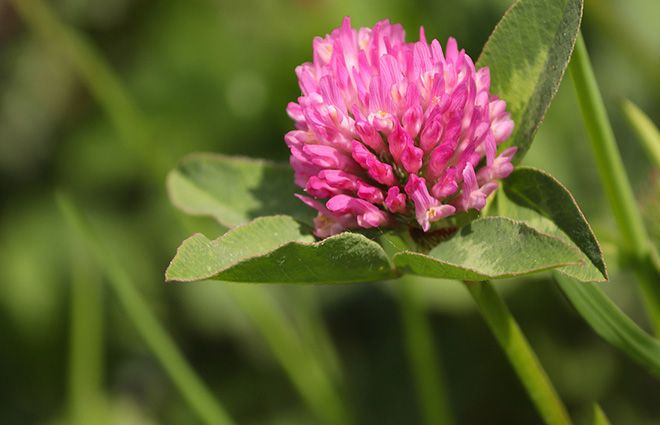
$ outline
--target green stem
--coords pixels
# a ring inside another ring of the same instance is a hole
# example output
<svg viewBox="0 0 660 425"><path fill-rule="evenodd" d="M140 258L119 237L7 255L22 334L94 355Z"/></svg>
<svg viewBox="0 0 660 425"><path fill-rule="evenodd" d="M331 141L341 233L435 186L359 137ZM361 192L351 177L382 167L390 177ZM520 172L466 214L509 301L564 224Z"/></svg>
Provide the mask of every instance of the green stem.
<svg viewBox="0 0 660 425"><path fill-rule="evenodd" d="M574 85L600 176L616 222L621 234L624 249L633 259L635 272L639 280L644 300L656 332L660 332L660 289L657 278L658 271L653 268L651 247L634 194L617 147L613 131L599 90L582 35L579 34L569 69Z"/></svg>
<svg viewBox="0 0 660 425"><path fill-rule="evenodd" d="M625 100L622 105L622 109L629 124L634 131L645 150L652 164L656 167L660 167L660 132L648 116L642 110L629 100Z"/></svg>
<svg viewBox="0 0 660 425"><path fill-rule="evenodd" d="M103 309L102 294L100 278L94 267L90 264L89 259L79 241L73 241L71 255L71 293L70 342L69 373L69 414L71 425L87 425L91 416L100 423L104 423L103 400L101 391L102 383L103 355Z"/></svg>
<svg viewBox="0 0 660 425"><path fill-rule="evenodd" d="M420 397L426 425L448 425L453 423L446 392L442 384L444 382L438 362L439 356L434 346L430 323L427 319L418 289L412 279L405 277L397 281L396 285L399 295L401 312L405 334L407 353Z"/></svg>
<svg viewBox="0 0 660 425"><path fill-rule="evenodd" d="M234 298L260 332L274 354L286 371L293 384L314 413L326 423L334 425L346 425L352 422L345 405L338 393L334 383L321 361L322 357L317 357L313 346L309 346L294 329L277 304L272 296L267 293L265 288L249 285L227 284Z"/></svg>
<svg viewBox="0 0 660 425"><path fill-rule="evenodd" d="M466 282L466 286L476 303L483 317L509 360L535 406L546 425L570 425L572 422L565 408L536 356L514 318L497 292L489 282Z"/></svg>
<svg viewBox="0 0 660 425"><path fill-rule="evenodd" d="M130 278L121 266L113 257L85 221L83 217L68 197L61 195L57 198L60 208L72 230L85 242L85 246L95 259L97 264L103 271L116 295L140 334L179 390L184 398L203 423L210 425L234 425L233 421L187 362L170 337L156 318L151 312L147 303L135 287Z"/></svg>

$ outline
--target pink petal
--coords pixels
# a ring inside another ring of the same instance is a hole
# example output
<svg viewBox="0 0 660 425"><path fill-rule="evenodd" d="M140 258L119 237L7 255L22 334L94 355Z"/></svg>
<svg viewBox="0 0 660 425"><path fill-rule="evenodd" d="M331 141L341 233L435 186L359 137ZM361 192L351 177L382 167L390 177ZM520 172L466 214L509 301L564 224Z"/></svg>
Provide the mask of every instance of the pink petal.
<svg viewBox="0 0 660 425"><path fill-rule="evenodd" d="M446 205L441 205L438 200L432 197L429 193L424 179L411 174L405 188L406 192L415 205L416 219L424 231L428 231L432 222L434 222L452 214L455 210L454 206Z"/></svg>
<svg viewBox="0 0 660 425"><path fill-rule="evenodd" d="M406 211L406 195L400 192L399 186L394 186L389 188L385 201L385 205L390 212L397 213L402 213Z"/></svg>
<svg viewBox="0 0 660 425"><path fill-rule="evenodd" d="M359 142L354 141L352 147L353 147L352 154L353 159L377 182L384 185L389 186L396 184L397 182L393 169L390 165L380 162L373 153L369 152L367 148Z"/></svg>
<svg viewBox="0 0 660 425"><path fill-rule="evenodd" d="M367 201L345 195L335 195L325 204L329 211L339 214L350 214L356 217L358 225L363 228L378 227L387 224L389 220L388 214Z"/></svg>
<svg viewBox="0 0 660 425"><path fill-rule="evenodd" d="M358 197L367 201L374 204L382 204L384 200L383 194L381 190L377 188L362 181L357 181L357 193Z"/></svg>

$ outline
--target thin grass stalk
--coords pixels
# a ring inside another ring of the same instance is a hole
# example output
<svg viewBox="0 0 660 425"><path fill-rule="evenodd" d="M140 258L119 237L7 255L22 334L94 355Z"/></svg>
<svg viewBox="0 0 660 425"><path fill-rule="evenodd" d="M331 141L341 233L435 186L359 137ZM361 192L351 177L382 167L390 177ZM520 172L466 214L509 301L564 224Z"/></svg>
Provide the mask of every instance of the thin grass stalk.
<svg viewBox="0 0 660 425"><path fill-rule="evenodd" d="M84 245L94 258L97 266L103 271L113 291L143 339L149 347L192 410L199 418L202 423L209 425L235 425L234 421L229 417L224 408L195 372L178 349L170 336L156 318L122 266L118 263L96 235L77 208L67 196L60 194L57 198L59 207L67 221L68 226L77 237L84 241Z"/></svg>
<svg viewBox="0 0 660 425"><path fill-rule="evenodd" d="M69 420L72 425L86 425L93 416L100 425L106 422L104 400L102 392L104 331L103 320L104 311L102 293L101 278L78 240L72 240L71 248L70 327L68 378L68 386Z"/></svg>
<svg viewBox="0 0 660 425"><path fill-rule="evenodd" d="M231 284L227 283L234 298L244 311L264 338L277 359L284 368L293 384L313 412L327 424L336 425L348 425L353 422L349 412L339 394L333 381L322 363L323 357L316 354L314 347L307 344L291 325L273 298L262 288L251 285Z"/></svg>
<svg viewBox="0 0 660 425"><path fill-rule="evenodd" d="M645 305L656 333L660 333L660 271L655 267L650 241L644 227L642 216L637 204L632 187L627 176L615 139L614 135L591 64L584 40L581 33L578 37L569 68L597 166L598 172L617 225L619 229L624 252L630 257L633 270L638 278Z"/></svg>
<svg viewBox="0 0 660 425"><path fill-rule="evenodd" d="M642 110L629 100L625 100L622 105L622 110L630 126L636 134L638 139L645 150L650 161L655 168L660 168L660 132L648 116Z"/></svg>
<svg viewBox="0 0 660 425"><path fill-rule="evenodd" d="M444 385L445 380L439 363L439 355L435 347L430 323L426 314L425 307L421 299L419 291L412 279L403 276L396 284L399 300L408 357L416 385L425 422L428 425L452 425L453 421L448 399L448 395Z"/></svg>
<svg viewBox="0 0 660 425"><path fill-rule="evenodd" d="M466 286L476 303L481 314L506 355L542 419L546 425L568 425L572 424L566 409L534 352L511 313L490 282L466 282Z"/></svg>
<svg viewBox="0 0 660 425"><path fill-rule="evenodd" d="M602 409L598 404L593 404L587 414L584 421L584 425L612 425Z"/></svg>
<svg viewBox="0 0 660 425"><path fill-rule="evenodd" d="M418 395L424 421L428 425L452 425L453 417L449 403L443 374L439 361L439 355L435 347L431 327L422 302L414 281L411 277L404 276L393 282L397 292L408 361ZM380 240L383 247L390 259L398 252L406 250L418 251L418 245L407 230L396 233L382 233Z"/></svg>
<svg viewBox="0 0 660 425"><path fill-rule="evenodd" d="M293 295L297 305L296 309L288 312L300 333L302 339L312 350L314 354L321 361L328 376L341 393L345 387L345 378L341 360L333 341L329 330L324 321L321 300L321 294L318 293L319 287L296 287ZM286 296L290 296L288 292Z"/></svg>

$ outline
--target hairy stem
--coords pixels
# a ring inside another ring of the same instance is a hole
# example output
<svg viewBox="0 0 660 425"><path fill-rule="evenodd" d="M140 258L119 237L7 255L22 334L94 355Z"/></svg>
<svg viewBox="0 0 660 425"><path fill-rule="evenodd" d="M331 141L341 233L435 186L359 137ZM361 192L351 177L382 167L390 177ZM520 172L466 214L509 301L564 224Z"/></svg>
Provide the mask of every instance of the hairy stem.
<svg viewBox="0 0 660 425"><path fill-rule="evenodd" d="M660 332L660 272L654 267L651 246L631 185L626 174L609 119L592 68L584 40L581 33L578 37L569 69L572 78L599 173L616 222L621 234L624 251L631 257L634 271L638 278L645 303L656 332Z"/></svg>
<svg viewBox="0 0 660 425"><path fill-rule="evenodd" d="M466 282L466 286L476 303L481 314L505 353L540 415L546 425L568 425L572 423L567 411L539 361L517 323L505 304L490 282Z"/></svg>

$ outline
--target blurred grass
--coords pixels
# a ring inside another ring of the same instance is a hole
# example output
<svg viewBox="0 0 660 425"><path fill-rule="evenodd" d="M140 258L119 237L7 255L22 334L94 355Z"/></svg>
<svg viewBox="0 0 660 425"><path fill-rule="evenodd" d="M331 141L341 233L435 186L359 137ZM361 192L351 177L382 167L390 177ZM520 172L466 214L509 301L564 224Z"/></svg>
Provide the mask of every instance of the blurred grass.
<svg viewBox="0 0 660 425"><path fill-rule="evenodd" d="M119 302L149 348L165 370L190 407L202 422L208 425L231 425L235 423L226 412L220 401L216 399L196 374L152 312L143 297L136 288L130 277L103 243L102 237L98 235L68 195L57 193L57 204L62 213L71 236L92 258L88 260L87 268L93 264L102 270ZM100 413L92 410L85 412L79 411L85 403L81 396L91 397L87 402L87 407L92 409L95 395L93 374L98 372L98 365L84 363L99 361L76 345L73 349L71 369L76 376L72 376L72 388L76 393L72 395L72 401L76 408L72 413L74 420L88 421ZM81 297L78 293L86 283L89 287L82 290L92 291L94 283L77 281L84 276L73 276L76 280L74 288L74 297ZM84 317L78 310L80 326L94 326L94 316ZM84 300L74 299L74 308L79 309ZM87 337L86 344L93 344L98 336L94 335L91 340ZM88 292L89 302L93 302L93 296L99 296ZM88 383L80 382L84 378L92 380ZM78 388L87 384L87 388ZM82 419L77 415L85 415ZM93 345L91 350L97 349Z"/></svg>
<svg viewBox="0 0 660 425"><path fill-rule="evenodd" d="M639 283L645 307L656 335L660 332L660 270L654 265L651 241L646 231L642 215L618 149L617 144L593 70L583 37L579 34L569 69L576 93L600 177L620 234L620 248L624 258L628 258Z"/></svg>
<svg viewBox="0 0 660 425"><path fill-rule="evenodd" d="M46 41L55 36L54 47L68 58L108 116L127 146L144 163L157 182L162 172L160 159L165 157L151 152L156 151L147 135L146 117L140 113L114 73L90 43L74 29L60 22L48 5L38 0L16 3L21 14ZM301 339L294 333L286 333L289 324L262 287L249 291L235 289L234 296L245 311L250 315L303 398L317 415L329 424L346 424L351 421L341 399L337 395L322 362L318 362L312 353L303 354L299 348L306 342L322 341L325 354L319 358L330 361L337 378L338 363L332 356L332 348L327 342L326 332L321 321L314 321L315 315L309 315L303 319L311 323L319 337ZM207 393L168 339L148 313L140 314L139 300L129 288L127 277L120 273L115 280L122 301L145 339L179 388L184 397L204 422L213 424L226 423L230 420L221 407L214 404L211 396ZM62 201L64 211L73 211L67 202ZM109 269L112 276L119 269L115 266Z"/></svg>
<svg viewBox="0 0 660 425"><path fill-rule="evenodd" d="M68 416L72 425L84 425L91 416L98 416L101 424L106 422L104 399L102 391L105 335L104 328L104 313L102 284L100 275L83 243L79 240L71 238L70 259L71 268L70 303L70 350L68 367L69 373L69 407Z"/></svg>
<svg viewBox="0 0 660 425"><path fill-rule="evenodd" d="M288 157L281 137L291 126L283 106L298 95L293 67L311 58L311 39L336 27L345 13L358 25L370 25L384 17L403 23L412 39L422 23L428 36L443 39L453 34L474 58L509 1L476 0L365 2L257 1L230 3L217 1L55 0L50 3L65 22L83 33L117 73L125 95L108 94L120 85L96 66L85 72L102 84L91 92L60 48L71 40L50 32L45 39L32 31L7 1L0 4L0 218L0 330L3 348L0 355L0 407L3 424L65 423L67 370L70 330L70 259L66 235L51 199L53 187L69 187L95 217L109 245L196 368L241 424L315 424L262 339L226 289L210 284L175 288L162 286L162 273L178 242L187 235L165 196L161 177L185 153L202 150L280 159ZM397 305L382 283L338 288L272 288L280 309L301 334L317 335L298 308L305 305L327 322L344 368L341 396L349 400L359 424L421 423L411 377L407 368ZM573 312L549 281L542 276L533 280L501 283L515 316L556 382L571 412L598 399L613 423L642 425L660 422L660 385L629 360L600 341ZM658 175L616 106L622 98L631 98L657 125L660 120L660 94L658 87L660 44L652 19L660 14L660 4L652 0L595 0L586 2L584 30L594 67L633 188L641 198L648 227L658 232ZM538 419L498 348L484 329L463 289L453 282L425 281L417 285L429 310L434 337L447 370L447 387L458 424L535 423ZM103 297L103 356L106 360L100 389L107 397L107 407L113 423L196 423L182 399L168 385L122 312ZM616 231L600 187L569 81L565 81L525 162L550 171L572 190L602 240L616 247ZM607 256L614 283L602 285L625 312L645 325L632 276L619 271L614 250ZM118 110L138 113L121 133L115 132L117 116L110 119L95 99L105 96ZM133 137L144 141L140 156L127 141ZM156 166L146 166L142 159L161 155ZM126 106L124 96L131 96L135 106ZM222 231L208 223L208 233Z"/></svg>
<svg viewBox="0 0 660 425"><path fill-rule="evenodd" d="M639 141L644 148L650 160L655 167L660 167L660 132L650 119L632 102L625 100L622 104L621 108L630 126L636 134Z"/></svg>

